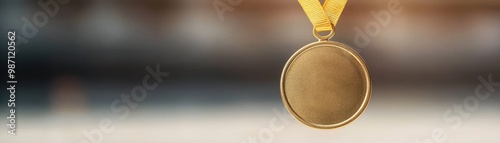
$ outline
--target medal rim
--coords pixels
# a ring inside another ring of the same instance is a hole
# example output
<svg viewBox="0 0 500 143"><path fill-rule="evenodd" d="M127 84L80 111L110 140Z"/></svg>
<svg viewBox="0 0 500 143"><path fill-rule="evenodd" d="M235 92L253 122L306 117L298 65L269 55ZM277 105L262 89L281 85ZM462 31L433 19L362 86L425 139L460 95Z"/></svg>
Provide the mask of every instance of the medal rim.
<svg viewBox="0 0 500 143"><path fill-rule="evenodd" d="M295 119L304 124L311 127L321 129L329 129L338 128L346 125L350 123L359 117L363 113L367 106L370 100L372 87L370 76L368 69L364 60L358 53L348 46L344 44L338 42L332 41L317 41L319 42L314 42L307 45L303 47L294 53L289 59L285 65L284 69L283 69L280 81L280 90L283 103L288 111ZM345 120L341 122L333 124L318 124L309 122L304 119L294 111L290 104L286 95L284 87L285 77L287 74L287 72L294 61L296 59L304 52L308 50L316 47L320 45L326 45L324 44L338 48L339 48L347 52L356 59L359 64L360 64L362 68L362 72L363 72L366 78L365 80L366 84L366 89L363 101L360 107L355 113Z"/></svg>

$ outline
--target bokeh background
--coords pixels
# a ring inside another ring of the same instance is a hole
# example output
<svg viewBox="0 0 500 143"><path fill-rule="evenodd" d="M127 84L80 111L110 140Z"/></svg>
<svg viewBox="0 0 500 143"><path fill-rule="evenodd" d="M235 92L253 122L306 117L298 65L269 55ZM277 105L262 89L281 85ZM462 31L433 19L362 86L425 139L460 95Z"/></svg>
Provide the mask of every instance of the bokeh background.
<svg viewBox="0 0 500 143"><path fill-rule="evenodd" d="M455 104L461 104L467 96L474 95L479 76L486 77L491 74L494 81L500 81L500 0L400 0L403 11L399 14L392 15L390 23L382 29L380 35L373 37L369 46L362 48L356 47L354 27L364 28L367 23L375 20L369 11L387 10L388 0L355 0L349 1L339 22L334 40L347 44L356 49L365 60L371 72L373 87L372 100L363 114L348 126L332 130L318 130L302 125L288 114L280 115L284 107L280 98L279 81L282 68L290 56L301 47L316 40L311 33L312 27L297 0L244 0L231 11L224 14L224 20L220 20L213 5L214 0L71 0L68 4L60 6L59 12L26 43L18 46L17 63L17 136L11 136L5 132L0 134L0 142L78 143L86 138L83 132L98 128L100 120L107 117L113 121L114 131L103 135L102 143L164 142L190 143L195 142L229 142L248 143L252 137L260 143L259 135L267 133L271 122L278 117L277 125L285 128L264 138L276 143L297 142L399 142L416 143L430 137L434 129L442 128L449 143L500 143L500 87L486 100L481 100L478 109L465 118L458 129L452 129L453 123L443 121L443 114ZM132 110L126 119L120 120L120 113L111 112L110 105L123 94L129 94L134 87L142 84L142 78L148 74L145 67L160 65L161 71L171 73L157 88L147 93L148 97ZM34 13L42 10L35 0L2 0L0 4L1 34L14 29L20 33L23 16L31 19ZM1 90L0 123L7 123L7 90ZM7 51L4 45L1 58L5 60ZM2 80L6 81L6 72L2 73ZM5 125L1 125L0 129L7 130Z"/></svg>

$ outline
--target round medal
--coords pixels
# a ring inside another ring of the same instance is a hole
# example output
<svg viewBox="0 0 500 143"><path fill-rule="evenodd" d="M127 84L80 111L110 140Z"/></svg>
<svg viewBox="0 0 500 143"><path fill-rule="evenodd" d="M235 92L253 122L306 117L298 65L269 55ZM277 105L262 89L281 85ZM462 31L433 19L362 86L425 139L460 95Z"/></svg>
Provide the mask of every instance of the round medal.
<svg viewBox="0 0 500 143"><path fill-rule="evenodd" d="M312 127L326 129L339 127L347 124L357 118L363 112L369 101L371 94L371 84L368 70L362 58L353 50L347 46L338 42L326 41L319 41L308 45L302 48L293 55L288 61L283 71L281 79L281 89L282 99L287 109L296 119L305 124Z"/></svg>

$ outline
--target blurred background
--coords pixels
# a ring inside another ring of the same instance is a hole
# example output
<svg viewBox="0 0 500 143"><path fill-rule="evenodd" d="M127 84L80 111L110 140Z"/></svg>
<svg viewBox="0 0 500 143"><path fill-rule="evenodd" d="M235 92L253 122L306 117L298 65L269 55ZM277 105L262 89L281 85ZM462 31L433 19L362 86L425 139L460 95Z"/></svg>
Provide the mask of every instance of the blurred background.
<svg viewBox="0 0 500 143"><path fill-rule="evenodd" d="M491 73L494 81L500 81L500 0L401 0L402 13L391 15L390 23L381 29L380 35L372 37L369 45L363 48L357 47L354 41L356 26L364 30L366 24L377 20L369 13L388 9L389 0L353 0L348 2L336 28L336 34L332 40L344 43L357 50L367 63L372 77L373 91L371 101L364 113L352 123L339 129L327 130L313 129L301 124L286 113L280 97L279 82L282 68L290 56L301 47L317 40L312 35L312 26L296 0L242 0L241 4L232 6L225 0L69 0L68 4L60 5L55 17L49 16L47 24L38 28L37 34L18 46L16 69L18 81L16 102L17 118L17 136L12 136L5 132L0 134L0 142L83 143L90 140L85 133L98 129L102 119L110 119L113 123L114 131L91 137L107 143L160 142L236 142L240 143L267 142L397 142L418 143L431 138L434 129L442 129L447 138L445 142L462 143L476 142L485 143L499 143L500 137L500 87L486 100L480 100L478 108L463 120L457 129L451 128L456 122L446 122L443 118L445 112L474 94L481 75L486 80ZM149 74L145 67L156 69L157 64L163 72L171 73L155 89L147 91L147 98L137 104L123 120L121 112L112 112L113 101L122 99L121 94L130 95L134 87L142 85L143 78ZM0 2L1 34L13 29L20 33L23 25L22 16L31 21L34 14L43 10L37 1L19 0L5 0ZM0 123L8 123L7 91L3 89L0 110ZM213 4L218 1L234 9L223 14L224 20L220 19ZM2 59L7 59L6 46L2 50ZM5 71L1 79L7 80ZM2 125L0 129L7 130L7 126ZM274 126L282 127L278 131Z"/></svg>

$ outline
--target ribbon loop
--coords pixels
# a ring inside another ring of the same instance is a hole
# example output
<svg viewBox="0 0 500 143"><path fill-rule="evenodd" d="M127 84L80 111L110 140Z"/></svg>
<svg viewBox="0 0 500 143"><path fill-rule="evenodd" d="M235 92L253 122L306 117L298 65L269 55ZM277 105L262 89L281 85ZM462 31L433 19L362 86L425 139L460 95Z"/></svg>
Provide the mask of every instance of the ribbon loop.
<svg viewBox="0 0 500 143"><path fill-rule="evenodd" d="M320 2L317 0L298 0L315 29L315 30L319 32L324 31L330 31L335 29L333 28L337 23L340 16L347 2L347 0L326 0L323 6L321 6Z"/></svg>

